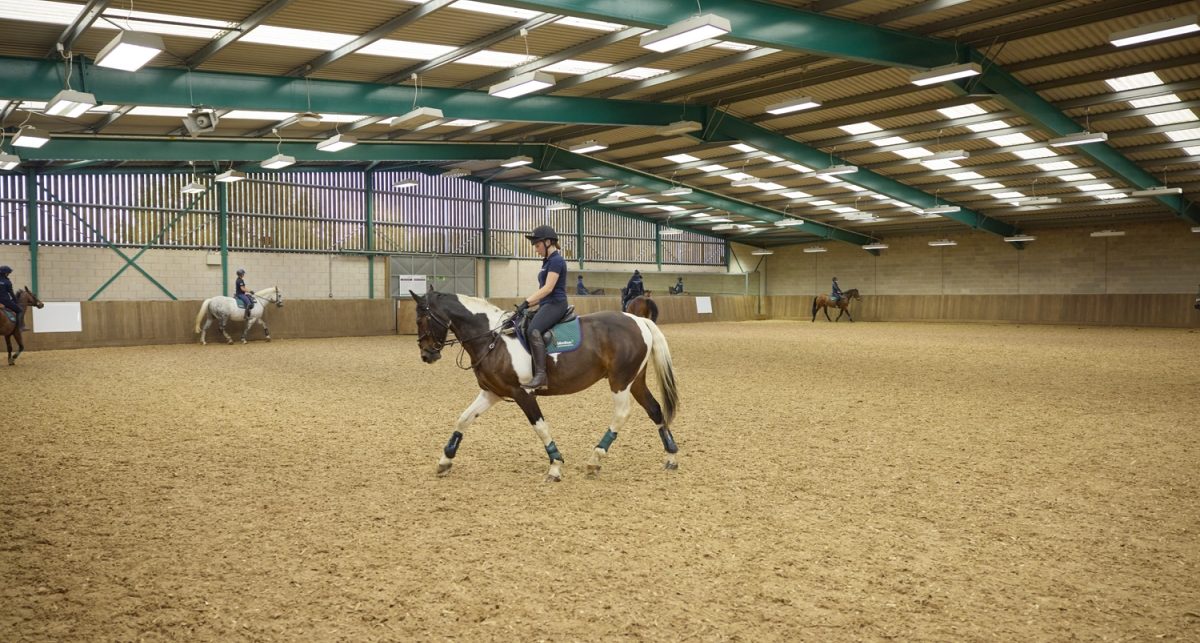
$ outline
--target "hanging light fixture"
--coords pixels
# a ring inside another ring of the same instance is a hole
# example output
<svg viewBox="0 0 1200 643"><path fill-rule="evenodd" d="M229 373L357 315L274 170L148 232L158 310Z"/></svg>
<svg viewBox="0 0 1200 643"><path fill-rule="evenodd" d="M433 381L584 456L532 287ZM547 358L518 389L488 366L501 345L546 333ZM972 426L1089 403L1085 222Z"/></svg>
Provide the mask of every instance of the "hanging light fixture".
<svg viewBox="0 0 1200 643"><path fill-rule="evenodd" d="M607 149L607 145L598 142L594 140L589 140L582 143L569 147L569 151L580 154L585 154L591 152Z"/></svg>
<svg viewBox="0 0 1200 643"><path fill-rule="evenodd" d="M660 136L671 136L680 135L700 130L703 128L702 124L696 121L684 120L673 122L668 125L657 128L655 133Z"/></svg>
<svg viewBox="0 0 1200 643"><path fill-rule="evenodd" d="M956 246L957 244L955 241L947 239L941 239L940 240L928 241L928 246L939 247Z"/></svg>
<svg viewBox="0 0 1200 643"><path fill-rule="evenodd" d="M670 25L654 33L643 35L640 40L640 46L662 53L681 48L694 43L713 38L729 33L731 29L730 21L716 14L703 14Z"/></svg>
<svg viewBox="0 0 1200 643"><path fill-rule="evenodd" d="M1036 240L1037 236L1022 234L1017 235L1009 236L1002 238L1006 242L1012 243L1025 242L1031 242Z"/></svg>
<svg viewBox="0 0 1200 643"><path fill-rule="evenodd" d="M973 63L953 64L937 67L924 72L917 73L910 76L911 85L925 86L962 78L979 75L983 72L979 64Z"/></svg>
<svg viewBox="0 0 1200 643"><path fill-rule="evenodd" d="M162 38L154 34L126 30L121 32L100 51L95 60L95 65L128 71L136 71L142 67L165 49Z"/></svg>
<svg viewBox="0 0 1200 643"><path fill-rule="evenodd" d="M419 182L415 180L411 179L407 179L398 182L392 186L395 189L406 189L415 187L419 186Z"/></svg>
<svg viewBox="0 0 1200 643"><path fill-rule="evenodd" d="M1062 147L1089 144L1107 141L1108 137L1107 133L1101 132L1093 132L1085 131L1077 133L1050 139L1049 144L1052 147Z"/></svg>
<svg viewBox="0 0 1200 643"><path fill-rule="evenodd" d="M1120 47L1200 31L1200 16L1192 15L1168 21L1148 24L1131 29L1113 33L1109 37L1110 42L1115 46Z"/></svg>
<svg viewBox="0 0 1200 643"><path fill-rule="evenodd" d="M803 249L803 253L821 253L828 252L826 248L822 246L808 246Z"/></svg>
<svg viewBox="0 0 1200 643"><path fill-rule="evenodd" d="M519 155L510 158L504 161L500 165L501 167L512 168L532 164L533 160L530 156L523 155Z"/></svg>
<svg viewBox="0 0 1200 643"><path fill-rule="evenodd" d="M22 126L13 139L12 145L16 147L39 148L43 146L50 141L50 135L47 133L32 126Z"/></svg>
<svg viewBox="0 0 1200 643"><path fill-rule="evenodd" d="M693 189L687 186L679 185L663 190L660 194L667 197L682 196L693 193Z"/></svg>
<svg viewBox="0 0 1200 643"><path fill-rule="evenodd" d="M243 180L247 178L244 172L230 168L230 169L217 175L214 179L214 181L224 183L231 183Z"/></svg>
<svg viewBox="0 0 1200 643"><path fill-rule="evenodd" d="M855 173L860 169L856 166L850 165L832 165L822 169L815 170L815 175L820 176L831 176Z"/></svg>
<svg viewBox="0 0 1200 643"><path fill-rule="evenodd" d="M294 157L280 153L282 139L275 127L271 132L277 136L277 153L260 164L264 169L280 169L288 167L295 164L296 160Z"/></svg>
<svg viewBox="0 0 1200 643"><path fill-rule="evenodd" d="M889 245L885 243L879 242L875 242L863 245L861 248L868 251L873 250L877 250L888 249Z"/></svg>
<svg viewBox="0 0 1200 643"><path fill-rule="evenodd" d="M316 147L319 151L334 152L348 148L357 144L357 138L353 136L339 133L318 143Z"/></svg>
<svg viewBox="0 0 1200 643"><path fill-rule="evenodd" d="M97 104L94 94L65 89L58 92L47 104L44 113L48 115L61 116L68 118L76 118L82 115Z"/></svg>

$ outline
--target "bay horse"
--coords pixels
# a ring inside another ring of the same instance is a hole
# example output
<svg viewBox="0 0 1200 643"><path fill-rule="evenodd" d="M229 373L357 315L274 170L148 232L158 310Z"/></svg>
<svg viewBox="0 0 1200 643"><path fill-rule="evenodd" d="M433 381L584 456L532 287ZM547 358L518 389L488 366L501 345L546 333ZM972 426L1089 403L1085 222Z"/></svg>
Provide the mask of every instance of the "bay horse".
<svg viewBox="0 0 1200 643"><path fill-rule="evenodd" d="M8 356L8 365L15 365L15 361L24 351L22 332L18 321L9 319L8 314L16 315L5 307L0 317L0 335L4 335ZM44 307L44 303L40 301L32 291L27 286L17 292L16 303L26 311L32 306L40 309ZM14 355L12 347L12 340L15 336L18 349Z"/></svg>
<svg viewBox="0 0 1200 643"><path fill-rule="evenodd" d="M270 333L264 317L267 303L273 303L278 307L283 307L283 298L277 287L271 287L252 293L257 305L251 310L248 319L244 308L238 308L236 298L220 296L207 299L203 302L196 318L195 328L194 332L200 334L202 345L206 345L206 333L214 318L219 322L219 329L229 345L233 341L225 329L228 320L247 321L241 336L241 343L246 344L248 331L256 322L262 324L266 341L270 341Z"/></svg>
<svg viewBox="0 0 1200 643"><path fill-rule="evenodd" d="M585 390L598 381L607 377L615 406L611 422L592 453L586 471L590 478L599 475L602 460L629 416L632 400L637 400L657 427L666 454L664 469L677 469L677 446L669 428L680 404L667 341L654 322L611 310L580 316L581 343L577 349L547 357L548 389L529 391L522 386L532 379L532 362L529 354L514 336L503 332L511 320L511 312L503 311L485 300L465 295L435 292L431 287L424 296L409 291L416 304L416 319L421 360L430 365L438 360L444 347L458 342L470 360L470 366L481 389L473 402L462 413L437 465L437 475L448 475L464 432L475 419L502 399L516 402L541 440L550 461L546 482L561 482L564 459L556 445L537 401L537 395L567 395ZM646 384L648 365L652 359L665 402L661 407ZM452 331L455 339L446 339Z"/></svg>
<svg viewBox="0 0 1200 643"><path fill-rule="evenodd" d="M625 308L625 312L634 315L649 319L652 321L657 322L659 311L655 302L651 299L649 290L645 294L640 295L629 301Z"/></svg>
<svg viewBox="0 0 1200 643"><path fill-rule="evenodd" d="M829 296L823 293L815 297L812 306L812 321L814 322L819 308L823 311L828 321L836 321L841 319L842 315L845 315L853 322L849 309L849 303L851 299L862 300L858 289L851 289L844 292L842 297L836 302L832 301ZM836 320L830 319L828 309L831 305L841 310Z"/></svg>

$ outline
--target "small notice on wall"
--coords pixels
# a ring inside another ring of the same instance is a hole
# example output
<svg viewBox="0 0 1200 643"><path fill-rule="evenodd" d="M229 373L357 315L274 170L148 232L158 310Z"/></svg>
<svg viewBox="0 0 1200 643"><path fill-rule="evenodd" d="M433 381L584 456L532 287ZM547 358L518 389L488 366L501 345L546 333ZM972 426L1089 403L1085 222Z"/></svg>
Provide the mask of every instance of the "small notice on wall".
<svg viewBox="0 0 1200 643"><path fill-rule="evenodd" d="M707 296L697 296L695 298L697 310L697 313L702 314L712 314L712 307L711 298Z"/></svg>
<svg viewBox="0 0 1200 643"><path fill-rule="evenodd" d="M404 294L411 290L419 295L423 295L428 289L426 275L397 275L398 287L396 292Z"/></svg>
<svg viewBox="0 0 1200 643"><path fill-rule="evenodd" d="M33 332L38 333L63 332L82 332L82 324L81 307L79 302L47 302L42 309L31 307L33 318Z"/></svg>

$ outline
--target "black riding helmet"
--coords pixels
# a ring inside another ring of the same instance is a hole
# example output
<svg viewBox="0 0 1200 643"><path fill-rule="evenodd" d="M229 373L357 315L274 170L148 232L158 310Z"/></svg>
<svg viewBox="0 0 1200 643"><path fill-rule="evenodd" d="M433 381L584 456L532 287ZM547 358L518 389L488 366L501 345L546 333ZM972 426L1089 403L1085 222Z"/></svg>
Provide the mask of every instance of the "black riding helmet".
<svg viewBox="0 0 1200 643"><path fill-rule="evenodd" d="M557 244L558 240L557 234L551 225L541 225L534 228L529 235L525 235L532 245L540 241L549 240Z"/></svg>
<svg viewBox="0 0 1200 643"><path fill-rule="evenodd" d="M0 266L0 275L6 275L11 273L12 272L12 268L6 265L2 265L4 266Z"/></svg>

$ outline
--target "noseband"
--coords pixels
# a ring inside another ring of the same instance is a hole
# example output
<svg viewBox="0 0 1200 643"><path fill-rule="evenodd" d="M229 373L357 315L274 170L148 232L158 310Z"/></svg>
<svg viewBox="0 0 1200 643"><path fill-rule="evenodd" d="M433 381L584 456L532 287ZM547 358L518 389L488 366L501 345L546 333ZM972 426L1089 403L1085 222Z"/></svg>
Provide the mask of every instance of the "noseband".
<svg viewBox="0 0 1200 643"><path fill-rule="evenodd" d="M459 343L459 339L447 339L437 340L432 332L426 331L418 335L418 344L427 337L434 341L434 351L440 353L445 346ZM418 307L418 312L445 329L449 335L451 330L448 322L442 320L432 313L431 309L427 306Z"/></svg>

